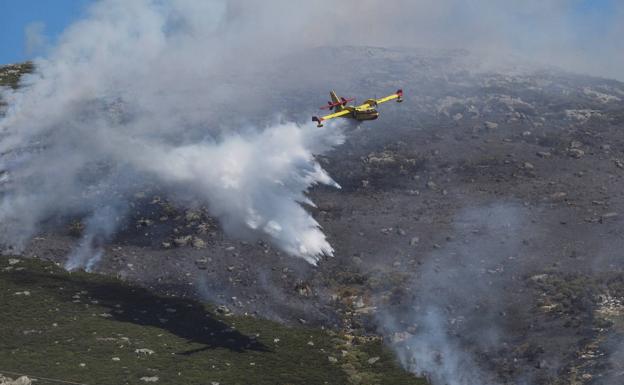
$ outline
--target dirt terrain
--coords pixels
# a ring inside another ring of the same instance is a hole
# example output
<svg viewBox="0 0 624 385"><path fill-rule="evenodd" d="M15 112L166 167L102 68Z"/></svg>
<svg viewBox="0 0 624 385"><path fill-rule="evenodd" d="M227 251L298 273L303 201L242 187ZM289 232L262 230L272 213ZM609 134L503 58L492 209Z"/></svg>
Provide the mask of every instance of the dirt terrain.
<svg viewBox="0 0 624 385"><path fill-rule="evenodd" d="M205 209L182 207L162 197L157 187L134 196L135 217L109 246L96 271L120 277L160 293L208 301L239 314L255 314L289 324L324 325L352 335L381 335L407 369L428 375L434 383L480 377L480 383L577 384L621 384L624 374L620 358L624 351L624 292L622 220L624 201L621 189L624 161L624 83L568 73L556 69L517 64L512 57L486 67L479 57L462 51L434 52L415 50L348 47L344 49L325 48L295 55L285 66L297 68L297 62L308 62L306 73L275 71L275 88L282 90L269 99L269 111L282 111L284 119L308 120L331 87L343 95L364 98L405 89L405 103L381 106L381 119L356 126L347 124L347 142L319 160L343 189L316 188L309 194L318 207L311 209L335 249L335 255L324 259L316 267L278 251L264 242L248 243L226 237ZM35 238L23 254L62 263L81 233L81 222L67 224L50 223L50 231ZM332 68L348 69L336 80ZM266 92L251 85L250 96ZM250 112L266 111L265 104Z"/></svg>

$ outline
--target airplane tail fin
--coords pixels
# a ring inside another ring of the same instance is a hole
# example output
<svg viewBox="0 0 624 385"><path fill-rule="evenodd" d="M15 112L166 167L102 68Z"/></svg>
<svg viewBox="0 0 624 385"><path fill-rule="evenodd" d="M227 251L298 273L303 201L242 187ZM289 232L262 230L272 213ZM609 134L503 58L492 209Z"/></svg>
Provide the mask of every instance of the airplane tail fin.
<svg viewBox="0 0 624 385"><path fill-rule="evenodd" d="M344 98L339 98L333 89L330 93L331 103L335 104L334 109L335 112L338 112L344 109L343 102L344 102Z"/></svg>

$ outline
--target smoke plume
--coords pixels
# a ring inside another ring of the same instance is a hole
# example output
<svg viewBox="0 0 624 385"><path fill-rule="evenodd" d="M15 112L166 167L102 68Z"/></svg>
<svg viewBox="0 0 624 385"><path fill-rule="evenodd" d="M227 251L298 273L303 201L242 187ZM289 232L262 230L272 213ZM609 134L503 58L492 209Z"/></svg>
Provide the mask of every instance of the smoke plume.
<svg viewBox="0 0 624 385"><path fill-rule="evenodd" d="M320 254L332 252L314 220L298 205L307 200L303 192L314 183L333 183L312 157L343 141L333 130L316 130L290 123L270 124L265 112L282 106L285 99L265 76L276 67L287 68L288 56L310 47L325 45L406 45L439 48L466 48L483 53L483 60L497 63L515 55L572 69L619 76L622 59L618 53L621 7L615 5L604 23L594 22L601 14L576 20L583 9L576 0L530 1L504 3L482 0L468 4L456 0L387 2L364 0L355 9L351 4L325 0L308 4L282 0L263 2L244 0L217 0L200 2L185 0L104 0L93 3L84 18L68 28L45 58L36 59L36 73L26 78L20 91L3 91L2 98L8 102L7 116L0 121L3 180L9 175L0 208L0 219L4 229L0 242L18 248L37 230L40 223L59 214L89 217L114 207L121 218L129 195L150 181L167 187L172 195L191 192L208 206L232 235L269 238L285 251L314 262ZM308 85L315 81L305 76L315 73L300 62L281 77ZM92 224L86 237L109 239L114 231L107 230L96 236L98 226ZM579 29L589 32L580 36Z"/></svg>
<svg viewBox="0 0 624 385"><path fill-rule="evenodd" d="M238 15L236 4L213 2L126 0L106 0L93 5L87 18L69 27L48 57L36 61L36 73L25 78L22 89L3 92L2 96L8 103L7 115L0 121L0 168L5 172L0 206L1 244L19 249L48 221L71 216L83 217L86 225L83 237L70 256L67 267L91 267L101 254L103 245L112 238L128 213L128 204L133 194L154 183L174 197L184 196L206 205L231 235L247 238L266 238L285 251L315 264L322 254L330 255L333 251L317 223L301 205L312 204L304 193L311 186L318 183L339 187L315 161L314 156L342 143L343 138L338 127L319 129L311 124L303 125L273 119L241 124L238 105L265 91L245 88L246 80L262 73L262 66L268 59L264 56L279 49L255 52L250 40L253 29L239 28L238 23L247 24L248 14Z"/></svg>
<svg viewBox="0 0 624 385"><path fill-rule="evenodd" d="M521 286L519 278L529 270L520 259L523 239L531 235L525 229L526 215L522 208L515 205L497 204L491 206L471 208L459 213L454 221L453 240L448 245L430 254L407 290L410 294L400 306L388 307L380 311L378 320L383 333L388 337L403 366L416 374L425 376L435 385L450 385L495 384L499 383L496 373L485 371L479 353L499 351L511 337L509 321L530 308L523 303L527 296L512 297L512 293ZM516 383L521 379L515 378Z"/></svg>

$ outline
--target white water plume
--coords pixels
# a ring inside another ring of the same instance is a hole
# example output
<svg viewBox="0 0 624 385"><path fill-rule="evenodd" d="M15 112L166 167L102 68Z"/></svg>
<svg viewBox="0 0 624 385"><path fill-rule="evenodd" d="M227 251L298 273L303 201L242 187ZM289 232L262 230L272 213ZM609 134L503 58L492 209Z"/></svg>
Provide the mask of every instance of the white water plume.
<svg viewBox="0 0 624 385"><path fill-rule="evenodd" d="M0 201L1 244L17 250L40 230L42 223L72 216L86 217L87 225L82 240L70 256L68 268L93 267L104 246L118 229L130 198L146 186L156 184L174 200L180 195L206 205L230 235L247 239L267 239L283 250L315 264L322 255L331 255L333 250L315 221L301 205L311 203L305 193L310 186L320 183L339 187L313 158L343 142L343 136L337 127L316 128L313 124L301 125L289 122L240 125L238 120L245 101L261 102L262 89L245 89L246 80L261 73L260 56L249 51L248 39L251 31L236 33L229 26L237 20L225 2L217 1L205 2L136 0L130 1L108 0L96 3L90 10L89 16L68 29L48 57L37 60L35 73L26 77L18 91L5 90L1 97L8 102L7 114L0 122L0 168L5 174Z"/></svg>

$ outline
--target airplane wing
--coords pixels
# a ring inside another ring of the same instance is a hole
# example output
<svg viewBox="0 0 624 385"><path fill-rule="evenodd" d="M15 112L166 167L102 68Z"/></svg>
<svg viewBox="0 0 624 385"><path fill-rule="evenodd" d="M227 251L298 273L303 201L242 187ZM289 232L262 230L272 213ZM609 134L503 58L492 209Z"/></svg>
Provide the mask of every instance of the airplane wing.
<svg viewBox="0 0 624 385"><path fill-rule="evenodd" d="M365 108L374 107L379 104L387 102L392 100L397 99L397 102L402 102L403 93L402 89L398 89L397 92L391 95L378 99L369 99L361 105L360 105L355 108Z"/></svg>
<svg viewBox="0 0 624 385"><path fill-rule="evenodd" d="M320 118L315 116L311 119L316 122L317 122L318 127L322 127L322 123L323 121L335 118L344 116L350 114L352 111L348 109L344 109L344 110L331 114L320 117Z"/></svg>

